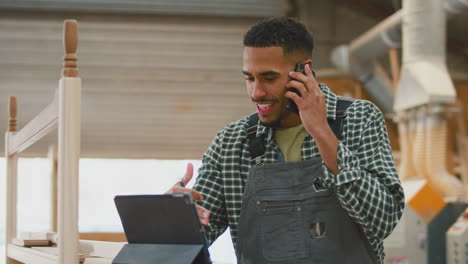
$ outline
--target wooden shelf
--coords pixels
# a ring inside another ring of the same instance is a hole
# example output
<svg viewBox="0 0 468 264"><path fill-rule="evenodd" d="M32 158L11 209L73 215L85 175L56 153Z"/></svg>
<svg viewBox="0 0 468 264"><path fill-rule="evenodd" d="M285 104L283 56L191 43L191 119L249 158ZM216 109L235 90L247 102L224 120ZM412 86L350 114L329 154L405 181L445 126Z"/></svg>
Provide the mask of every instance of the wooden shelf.
<svg viewBox="0 0 468 264"><path fill-rule="evenodd" d="M11 258L23 263L53 264L57 264L58 256L41 252L33 249L17 246L12 244L8 244L7 255Z"/></svg>
<svg viewBox="0 0 468 264"><path fill-rule="evenodd" d="M7 255L11 258L22 263L43 264L58 264L58 256L54 254L46 253L34 248L30 248L22 247L11 244L8 244ZM113 259L108 258L88 257L90 258L85 258L84 264L111 264Z"/></svg>
<svg viewBox="0 0 468 264"><path fill-rule="evenodd" d="M116 242L110 242L87 240L80 240L80 245L81 253L86 257L84 263L85 264L112 264L112 260L126 243ZM13 259L21 263L36 264L58 264L58 256L55 254L43 253L52 247L41 247L40 249L34 248L27 248L9 244L7 252L8 257ZM231 264L231 263L215 261L212 264ZM95 257L97 256L103 256L101 257Z"/></svg>

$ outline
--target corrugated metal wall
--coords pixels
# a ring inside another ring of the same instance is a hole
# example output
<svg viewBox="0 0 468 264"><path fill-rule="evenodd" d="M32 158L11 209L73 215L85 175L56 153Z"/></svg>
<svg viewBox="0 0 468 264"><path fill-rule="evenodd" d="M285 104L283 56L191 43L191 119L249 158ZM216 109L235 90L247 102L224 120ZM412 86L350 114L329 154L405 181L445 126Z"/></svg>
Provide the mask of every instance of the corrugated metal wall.
<svg viewBox="0 0 468 264"><path fill-rule="evenodd" d="M246 17L244 16L255 17L277 16L281 14L281 0L189 0L91 0L39 0L2 0L0 3L0 8L7 8L27 10L69 11L92 12L138 13L157 14L209 15Z"/></svg>
<svg viewBox="0 0 468 264"><path fill-rule="evenodd" d="M63 53L61 39L63 19L75 17L79 22L79 37L78 54L80 75L82 79L82 157L162 158L166 159L185 158L200 158L216 132L226 124L254 111L246 92L243 77L240 72L242 65L242 35L257 19L226 17L222 18L150 15L135 15L131 16L78 14L70 15L0 12L0 110L0 131L5 131L7 122L7 100L9 95L16 95L19 104L18 119L20 128L49 103L58 84ZM50 136L26 152L25 155L46 155L48 145L56 141L56 137ZM4 141L0 140L0 147L3 152Z"/></svg>

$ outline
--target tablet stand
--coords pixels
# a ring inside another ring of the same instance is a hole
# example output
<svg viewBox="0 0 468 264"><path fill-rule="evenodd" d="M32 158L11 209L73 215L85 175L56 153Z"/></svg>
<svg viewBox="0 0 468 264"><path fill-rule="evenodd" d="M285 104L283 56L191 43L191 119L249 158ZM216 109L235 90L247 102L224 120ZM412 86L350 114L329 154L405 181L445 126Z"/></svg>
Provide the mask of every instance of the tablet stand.
<svg viewBox="0 0 468 264"><path fill-rule="evenodd" d="M211 262L203 249L203 245L199 244L188 245L186 244L137 244L134 243L130 244L126 244L117 255L112 262L112 264L152 264L156 263L175 264L185 263L204 264L209 264Z"/></svg>

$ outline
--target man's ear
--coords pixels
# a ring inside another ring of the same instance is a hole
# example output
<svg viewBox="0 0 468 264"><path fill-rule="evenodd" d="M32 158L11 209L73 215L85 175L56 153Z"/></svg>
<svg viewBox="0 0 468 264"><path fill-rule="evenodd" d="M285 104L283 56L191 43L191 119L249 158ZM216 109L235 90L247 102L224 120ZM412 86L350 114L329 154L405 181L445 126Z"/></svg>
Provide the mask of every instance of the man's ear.
<svg viewBox="0 0 468 264"><path fill-rule="evenodd" d="M312 68L313 70L312 60L311 59L307 59L307 60L301 62L305 65L306 64L308 64L311 70Z"/></svg>

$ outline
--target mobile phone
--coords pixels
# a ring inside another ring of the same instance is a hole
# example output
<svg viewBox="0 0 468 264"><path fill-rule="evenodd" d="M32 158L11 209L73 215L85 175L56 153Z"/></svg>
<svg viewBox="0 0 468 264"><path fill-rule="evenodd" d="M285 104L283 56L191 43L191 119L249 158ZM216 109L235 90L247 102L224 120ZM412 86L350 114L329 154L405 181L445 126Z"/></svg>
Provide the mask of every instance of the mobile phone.
<svg viewBox="0 0 468 264"><path fill-rule="evenodd" d="M296 104L293 100L289 99L288 103L287 103L286 107L288 110L297 114L299 114L299 112L298 108ZM294 70L296 72L300 72L305 75L304 64L301 62L297 62ZM287 88L288 91L290 91L294 92L300 96L302 96L301 95L297 88L291 87L293 88ZM315 79L316 74L312 69L312 73Z"/></svg>
<svg viewBox="0 0 468 264"><path fill-rule="evenodd" d="M286 107L288 110L297 114L299 114L299 111L297 106L295 102L291 99L290 98L286 106ZM300 72L304 74L305 74L304 68L304 64L301 62L297 62L294 70L296 72ZM291 87L293 88L287 88L288 91L290 91L294 92L300 96L302 96L301 95L297 88Z"/></svg>

